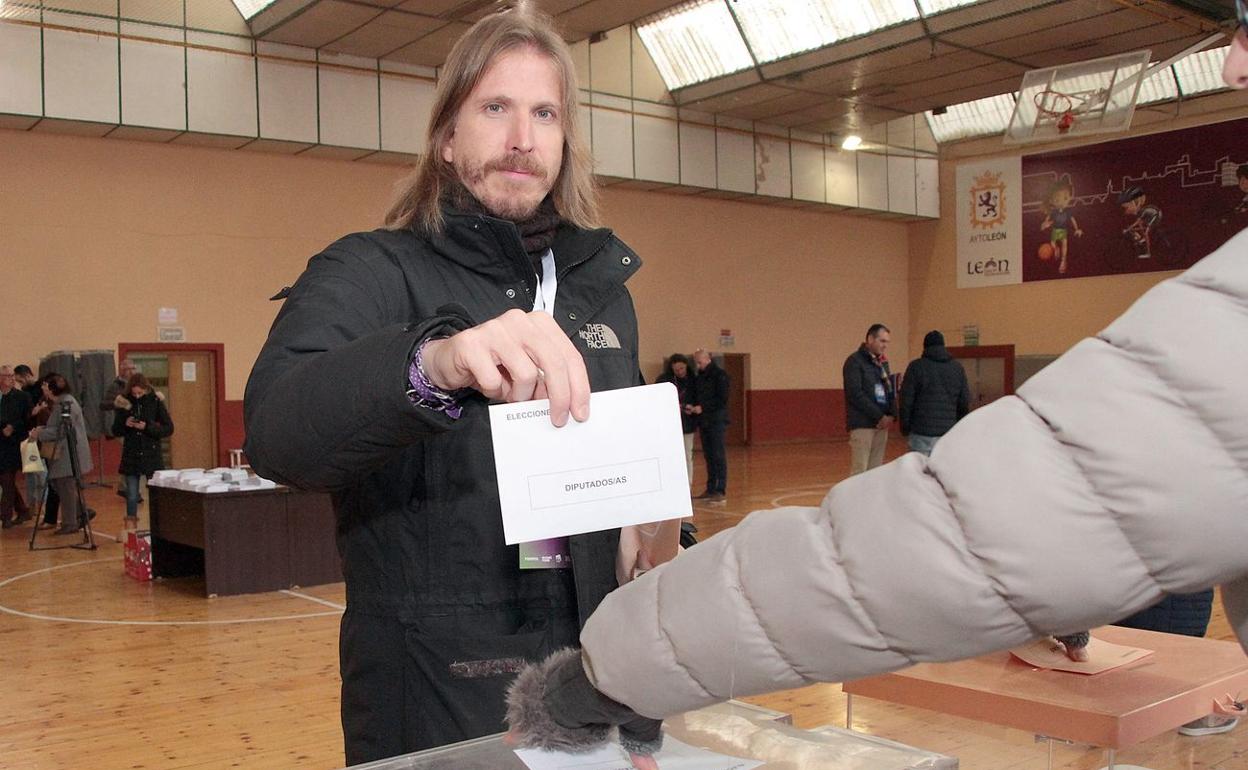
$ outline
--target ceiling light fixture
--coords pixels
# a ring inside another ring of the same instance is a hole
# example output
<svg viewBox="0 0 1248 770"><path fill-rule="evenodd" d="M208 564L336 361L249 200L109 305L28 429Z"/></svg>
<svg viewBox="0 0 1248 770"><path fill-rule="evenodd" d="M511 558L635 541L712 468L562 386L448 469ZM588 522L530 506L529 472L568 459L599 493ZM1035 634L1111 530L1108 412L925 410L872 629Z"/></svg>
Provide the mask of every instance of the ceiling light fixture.
<svg viewBox="0 0 1248 770"><path fill-rule="evenodd" d="M842 149L852 151L857 150L862 144L862 138L852 133L844 138L841 144Z"/></svg>

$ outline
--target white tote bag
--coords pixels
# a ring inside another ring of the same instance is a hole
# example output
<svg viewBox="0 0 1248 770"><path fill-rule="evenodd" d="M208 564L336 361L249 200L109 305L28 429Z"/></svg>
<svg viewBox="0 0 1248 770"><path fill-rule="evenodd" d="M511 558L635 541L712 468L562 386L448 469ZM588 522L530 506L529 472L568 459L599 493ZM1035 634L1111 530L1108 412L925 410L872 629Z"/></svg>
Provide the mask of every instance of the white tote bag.
<svg viewBox="0 0 1248 770"><path fill-rule="evenodd" d="M44 461L40 454L38 442L33 440L27 439L21 443L20 447L22 460L22 471L26 474L33 474L44 473L47 469Z"/></svg>

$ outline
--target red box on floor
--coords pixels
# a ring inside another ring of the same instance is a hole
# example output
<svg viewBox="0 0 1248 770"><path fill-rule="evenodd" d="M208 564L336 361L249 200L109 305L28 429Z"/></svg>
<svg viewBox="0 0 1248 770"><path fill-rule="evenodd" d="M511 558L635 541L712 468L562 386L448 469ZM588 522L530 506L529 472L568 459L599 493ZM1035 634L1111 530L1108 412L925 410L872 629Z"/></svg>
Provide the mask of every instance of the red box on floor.
<svg viewBox="0 0 1248 770"><path fill-rule="evenodd" d="M124 556L124 568L127 575L139 581L148 581L152 580L151 537L149 531L130 531L123 548Z"/></svg>

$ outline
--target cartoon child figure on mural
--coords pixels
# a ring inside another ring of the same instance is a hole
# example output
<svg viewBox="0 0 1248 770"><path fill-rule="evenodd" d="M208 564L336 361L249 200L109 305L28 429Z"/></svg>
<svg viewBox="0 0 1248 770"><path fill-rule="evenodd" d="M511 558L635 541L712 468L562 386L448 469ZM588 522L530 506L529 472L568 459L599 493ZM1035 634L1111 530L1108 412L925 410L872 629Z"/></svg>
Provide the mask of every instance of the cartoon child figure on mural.
<svg viewBox="0 0 1248 770"><path fill-rule="evenodd" d="M1141 259L1151 258L1152 254L1154 232L1162 217L1162 211L1154 205L1147 203L1147 197L1142 187L1135 185L1129 187L1120 194L1118 201L1125 215L1135 219L1122 233L1129 239L1135 248L1137 257Z"/></svg>
<svg viewBox="0 0 1248 770"><path fill-rule="evenodd" d="M1046 216L1041 226L1041 231L1050 230L1049 252L1047 257L1042 253L1042 258L1058 257L1059 261L1058 273L1065 274L1068 268L1068 254L1069 234L1072 230L1076 236L1082 237L1083 233L1072 213L1074 197L1073 192L1073 184L1069 175L1063 175L1051 185L1045 197Z"/></svg>

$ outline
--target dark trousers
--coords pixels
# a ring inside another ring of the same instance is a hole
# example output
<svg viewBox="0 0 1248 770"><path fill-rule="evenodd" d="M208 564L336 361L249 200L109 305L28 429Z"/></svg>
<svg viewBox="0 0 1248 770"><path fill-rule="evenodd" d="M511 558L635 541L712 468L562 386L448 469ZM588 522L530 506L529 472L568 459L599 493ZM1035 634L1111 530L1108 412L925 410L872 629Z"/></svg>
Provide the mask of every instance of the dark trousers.
<svg viewBox="0 0 1248 770"><path fill-rule="evenodd" d="M46 525L55 525L58 519L60 506L60 499L55 488L49 482L46 487L46 495L43 520Z"/></svg>
<svg viewBox="0 0 1248 770"><path fill-rule="evenodd" d="M725 441L726 423L718 420L700 425L701 438L708 476L706 491L710 493L722 494L726 492L727 474L727 467Z"/></svg>
<svg viewBox="0 0 1248 770"><path fill-rule="evenodd" d="M547 601L536 606L517 606L478 613L468 612L411 620L345 611L340 627L341 714L347 766L359 764L504 731L505 692L524 663L540 661L556 649L578 645L579 623L574 599L570 607Z"/></svg>
<svg viewBox="0 0 1248 770"><path fill-rule="evenodd" d="M29 512L26 504L17 488L16 481L17 469L0 471L0 519L9 520L15 513L20 516L24 516Z"/></svg>

